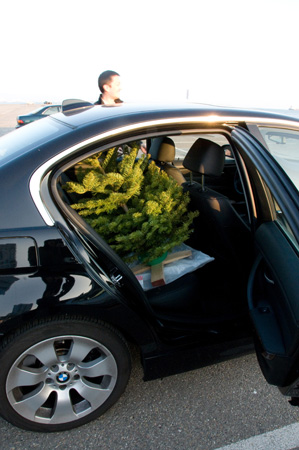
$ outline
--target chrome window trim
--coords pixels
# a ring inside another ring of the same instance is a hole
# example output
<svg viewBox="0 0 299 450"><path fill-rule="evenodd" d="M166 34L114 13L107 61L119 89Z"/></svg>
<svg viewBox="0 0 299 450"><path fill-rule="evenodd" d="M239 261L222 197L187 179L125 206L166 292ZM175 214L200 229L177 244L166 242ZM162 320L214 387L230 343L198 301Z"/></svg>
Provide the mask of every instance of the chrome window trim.
<svg viewBox="0 0 299 450"><path fill-rule="evenodd" d="M34 203L47 226L54 226L55 222L42 200L41 193L41 182L46 173L58 162L84 146L91 144L109 137L113 137L131 130L136 130L148 127L177 124L187 124L202 123L217 124L222 126L230 124L235 124L241 122L265 124L274 124L299 128L299 123L295 121L284 119L266 118L257 116L253 117L243 116L223 116L212 114L202 116L173 118L153 120L146 121L125 126L102 133L79 143L65 150L47 161L36 170L32 175L29 184L30 193Z"/></svg>

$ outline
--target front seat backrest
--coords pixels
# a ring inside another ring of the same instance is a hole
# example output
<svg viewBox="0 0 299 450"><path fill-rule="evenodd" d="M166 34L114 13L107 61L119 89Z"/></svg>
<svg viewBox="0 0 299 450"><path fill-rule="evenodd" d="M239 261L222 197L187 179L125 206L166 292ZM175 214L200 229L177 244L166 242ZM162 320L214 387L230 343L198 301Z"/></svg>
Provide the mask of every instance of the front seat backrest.
<svg viewBox="0 0 299 450"><path fill-rule="evenodd" d="M220 176L223 170L224 166L225 157L223 149L217 144L211 141L205 139L199 138L191 147L184 159L183 163L184 167L192 172L196 172L205 175L216 176Z"/></svg>
<svg viewBox="0 0 299 450"><path fill-rule="evenodd" d="M156 160L155 161L168 175L176 180L179 185L186 182L185 178L177 167L173 163L175 156L175 146L173 140L165 136L159 143L156 153L155 158L151 157Z"/></svg>
<svg viewBox="0 0 299 450"><path fill-rule="evenodd" d="M205 175L210 176L220 176L223 172L225 157L223 148L214 142L200 138L192 145L183 162L184 167L191 171L202 175L202 184L195 182L185 183L183 186L185 191L189 192L191 199L191 205L192 209L199 210L200 214L196 223L196 230L192 237L197 248L223 260L228 261L240 267L246 264L250 239L249 229L233 207L230 199L220 193L205 187L204 182Z"/></svg>

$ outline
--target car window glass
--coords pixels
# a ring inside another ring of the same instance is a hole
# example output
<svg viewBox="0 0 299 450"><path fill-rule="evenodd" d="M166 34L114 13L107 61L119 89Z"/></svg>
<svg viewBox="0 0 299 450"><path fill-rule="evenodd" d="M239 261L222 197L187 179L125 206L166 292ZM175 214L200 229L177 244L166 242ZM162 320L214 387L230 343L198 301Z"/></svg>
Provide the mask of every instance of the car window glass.
<svg viewBox="0 0 299 450"><path fill-rule="evenodd" d="M43 113L43 115L50 115L55 113L58 112L58 108L55 106L56 107L52 106L54 107L50 107L46 109Z"/></svg>
<svg viewBox="0 0 299 450"><path fill-rule="evenodd" d="M297 248L299 251L299 244L296 240L291 228L290 227L286 219L284 214L276 200L273 196L272 196L276 214L276 221L288 236L289 238Z"/></svg>
<svg viewBox="0 0 299 450"><path fill-rule="evenodd" d="M263 137L272 156L273 156L296 186L299 190L299 131L270 127L258 127Z"/></svg>
<svg viewBox="0 0 299 450"><path fill-rule="evenodd" d="M187 134L185 135L175 136L171 136L171 138L174 142L176 151L175 155L177 160L183 160L186 155L194 142L199 138L207 139L220 145L221 146L228 145L228 141L223 135L219 134Z"/></svg>
<svg viewBox="0 0 299 450"><path fill-rule="evenodd" d="M281 207L273 194L269 188L268 184L267 184L263 178L262 177L263 183L267 189L270 198L269 199L272 205L272 214L274 214L273 220L274 220L277 224L284 232L288 237L290 241L294 244L294 245L299 251L299 243L296 238L288 221L282 207Z"/></svg>
<svg viewBox="0 0 299 450"><path fill-rule="evenodd" d="M46 138L50 139L54 139L55 137L69 132L69 129L53 121L40 121L31 123L30 127L25 126L3 136L0 141L0 164L3 165L11 159L18 157L19 154L23 154L37 146L44 143Z"/></svg>
<svg viewBox="0 0 299 450"><path fill-rule="evenodd" d="M30 112L29 115L41 114L43 109L43 108L40 107Z"/></svg>

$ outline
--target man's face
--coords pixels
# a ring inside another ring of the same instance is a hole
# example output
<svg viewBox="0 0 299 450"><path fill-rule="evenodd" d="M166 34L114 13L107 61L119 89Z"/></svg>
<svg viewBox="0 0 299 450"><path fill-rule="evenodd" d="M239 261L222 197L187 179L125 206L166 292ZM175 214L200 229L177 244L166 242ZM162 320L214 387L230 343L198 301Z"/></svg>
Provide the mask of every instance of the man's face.
<svg viewBox="0 0 299 450"><path fill-rule="evenodd" d="M120 96L121 85L120 81L120 77L116 75L114 75L113 77L112 75L110 82L106 85L104 86L111 99L115 100L119 98Z"/></svg>

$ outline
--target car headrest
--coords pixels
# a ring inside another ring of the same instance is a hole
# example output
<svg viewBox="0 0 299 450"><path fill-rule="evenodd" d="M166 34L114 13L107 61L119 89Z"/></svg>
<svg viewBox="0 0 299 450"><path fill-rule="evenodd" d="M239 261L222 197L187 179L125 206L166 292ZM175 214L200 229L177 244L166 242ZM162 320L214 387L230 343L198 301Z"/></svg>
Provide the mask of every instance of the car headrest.
<svg viewBox="0 0 299 450"><path fill-rule="evenodd" d="M183 166L190 171L195 172L206 175L220 176L223 170L225 157L223 148L217 144L211 141L201 138L194 142L183 161Z"/></svg>
<svg viewBox="0 0 299 450"><path fill-rule="evenodd" d="M159 137L153 139L151 145L149 152L151 154L151 158L156 161L167 162L173 162L173 161L175 157L175 146L173 140L167 137Z"/></svg>
<svg viewBox="0 0 299 450"><path fill-rule="evenodd" d="M163 162L173 162L175 158L175 146L173 140L167 137L165 137L162 142L159 149L158 150L157 160Z"/></svg>

